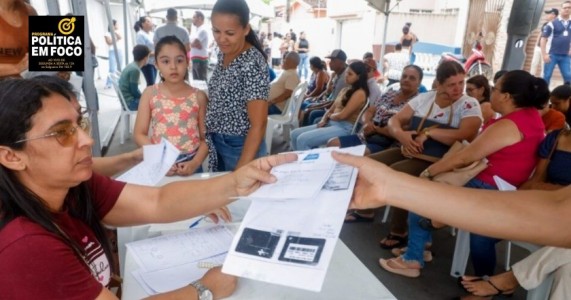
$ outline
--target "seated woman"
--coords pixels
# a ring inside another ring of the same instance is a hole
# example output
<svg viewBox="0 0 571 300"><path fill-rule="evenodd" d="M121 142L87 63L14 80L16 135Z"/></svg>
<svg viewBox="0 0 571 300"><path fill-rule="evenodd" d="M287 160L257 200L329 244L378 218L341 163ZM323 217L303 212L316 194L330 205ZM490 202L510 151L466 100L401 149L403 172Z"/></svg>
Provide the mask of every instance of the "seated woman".
<svg viewBox="0 0 571 300"><path fill-rule="evenodd" d="M2 299L69 299L71 294L78 299L117 299L107 287L113 271L111 248L106 236L104 224L112 227L177 221L218 210L224 219L230 219L227 209L218 209L231 202L232 197L249 194L262 184L276 181L269 173L270 167L297 159L293 154L267 157L252 162L235 172L209 180L178 182L158 187L141 186L120 182L92 172L92 152L93 140L89 134L89 121L81 116L65 95L51 90L35 79L13 79L0 81L0 185L2 212L0 216L0 265L5 275L0 280ZM221 273L220 267L209 271L198 282L211 291L214 299L227 297L235 290L236 278ZM198 299L197 292L199 285L192 284L156 297Z"/></svg>
<svg viewBox="0 0 571 300"><path fill-rule="evenodd" d="M514 186L519 187L529 178L537 162L536 153L544 137L544 126L536 109L543 105L549 93L546 82L542 78L537 78L525 71L518 70L509 72L502 76L494 88L491 99L493 109L502 115L500 119L493 120L484 126L482 132L469 146L458 152L448 156L425 169L420 176L430 179L434 176L469 164L487 157L489 164L487 168L467 183L464 187L483 189L498 189L492 176L498 176ZM391 259L380 259L379 263L386 271L409 277L418 277L424 264L423 254L426 242L430 242L431 234L429 221L414 213L409 213L408 221L409 227L409 234L407 250L401 256ZM470 253L476 276L493 275L496 264L495 244L501 240L472 233L470 237Z"/></svg>
<svg viewBox="0 0 571 300"><path fill-rule="evenodd" d="M421 94L411 100L396 114L389 120L388 126L390 134L399 141L402 146L402 150L397 148L390 149L371 155L371 158L384 163L394 169L414 176L418 175L431 164L431 162L416 158L411 158L411 154L421 153L425 142L429 139L448 145L452 144L456 141L466 140L470 141L475 138L481 125L481 111L477 100L464 95L465 71L461 65L453 61L448 61L440 64L436 71L436 90ZM379 243L382 248L389 249L402 246L406 243L407 227L407 212L398 208L391 208L390 234ZM448 127L446 128L428 128L418 132L412 128L406 129L413 118L425 118Z"/></svg>
<svg viewBox="0 0 571 300"><path fill-rule="evenodd" d="M471 97L477 99L480 105L482 111L483 121L484 126L487 123L496 115L491 106L490 99L491 90L488 79L483 75L477 75L468 79L466 83L466 94Z"/></svg>
<svg viewBox="0 0 571 300"><path fill-rule="evenodd" d="M356 121L361 110L365 104L369 93L367 81L367 74L366 65L360 61L350 63L345 80L349 86L341 90L334 103L328 110L319 123L314 125L298 128L292 131L290 135L291 145L292 150L306 150L326 144L329 139L337 136L346 135L350 133Z"/></svg>
<svg viewBox="0 0 571 300"><path fill-rule="evenodd" d="M418 88L423 77L423 73L422 69L414 65L409 65L404 68L400 81L400 90L389 90L379 98L374 100L371 105L363 115L362 120L363 124L361 129L358 134L336 137L328 141L327 147L331 147L335 146L343 148L359 145L364 143L367 147L365 153L366 155L384 150L393 145L395 141L388 131L387 124L390 118L404 107L408 101L418 94Z"/></svg>
<svg viewBox="0 0 571 300"><path fill-rule="evenodd" d="M330 77L327 72L327 68L325 63L318 57L312 57L309 61L310 68L312 73L304 99L316 97L322 94L325 90Z"/></svg>
<svg viewBox="0 0 571 300"><path fill-rule="evenodd" d="M551 273L555 273L553 285L550 294L550 299L564 299L571 295L571 249L567 249L551 247L544 247L521 261L513 265L511 271L492 276L482 281L480 277L466 276L462 277L462 284L466 290L474 295L485 297L500 294L511 294L520 285L527 290L535 288ZM571 172L567 171L571 168L571 130L565 129L550 132L539 147L539 159L532 178L520 186L519 190L554 190L563 188L571 184Z"/></svg>

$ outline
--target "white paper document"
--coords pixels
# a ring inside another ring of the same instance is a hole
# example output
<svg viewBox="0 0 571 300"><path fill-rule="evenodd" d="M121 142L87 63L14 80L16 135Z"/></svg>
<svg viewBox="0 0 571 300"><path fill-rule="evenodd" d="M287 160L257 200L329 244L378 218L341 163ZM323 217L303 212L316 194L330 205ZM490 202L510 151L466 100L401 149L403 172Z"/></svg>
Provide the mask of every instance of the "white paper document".
<svg viewBox="0 0 571 300"><path fill-rule="evenodd" d="M117 178L117 180L133 184L152 186L156 186L166 174L175 162L180 151L171 143L167 140L163 138L159 144L147 145L143 146L144 160Z"/></svg>
<svg viewBox="0 0 571 300"><path fill-rule="evenodd" d="M357 176L357 170L349 166L333 164L333 169L320 186L316 196L308 202L306 197L298 199L289 199L281 201L253 201L233 240L223 267L223 272L242 277L314 291L320 291L341 229ZM364 145L336 150L363 156ZM330 155L331 150L320 149L323 156ZM302 176L299 181L311 180ZM314 176L309 171L305 176Z"/></svg>
<svg viewBox="0 0 571 300"><path fill-rule="evenodd" d="M127 245L140 269L133 271L133 275L149 295L173 290L182 287L195 280L201 278L207 270L200 262L210 265L221 265L230 246L233 236L232 231L224 226L212 226L201 228L197 228L174 234L165 235L149 239L128 243Z"/></svg>
<svg viewBox="0 0 571 300"><path fill-rule="evenodd" d="M298 155L298 161L274 167L270 172L278 179L275 183L263 185L256 191L247 198L268 200L269 199L290 199L315 198L331 174L336 164L331 155L331 151L338 148L320 148L311 150L296 152Z"/></svg>

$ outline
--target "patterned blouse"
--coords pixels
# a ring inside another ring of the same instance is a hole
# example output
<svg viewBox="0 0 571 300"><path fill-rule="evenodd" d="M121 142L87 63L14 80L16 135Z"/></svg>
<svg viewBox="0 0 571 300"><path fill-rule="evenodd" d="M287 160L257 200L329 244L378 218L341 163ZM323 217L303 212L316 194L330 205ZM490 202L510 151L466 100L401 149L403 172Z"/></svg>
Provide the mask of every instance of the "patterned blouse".
<svg viewBox="0 0 571 300"><path fill-rule="evenodd" d="M193 88L191 93L187 97L172 98L168 98L161 93L159 87L160 83L153 86L153 96L150 101L151 117L151 130L152 128L151 142L154 144L160 143L162 136L169 141L179 149L182 153L191 153L196 151L200 144L200 138L198 122L199 112L199 104L197 98L197 89Z"/></svg>
<svg viewBox="0 0 571 300"><path fill-rule="evenodd" d="M246 136L251 125L248 118L247 107L248 102L257 99L267 100L269 95L269 79L267 63L262 55L255 47L252 47L243 52L237 57L226 67L223 66L223 53L218 53L218 63L208 83L209 102L208 103L206 117L206 125L209 133L215 133L240 136Z"/></svg>
<svg viewBox="0 0 571 300"><path fill-rule="evenodd" d="M407 103L411 99L417 95L417 94L412 95L409 99L400 103L396 104L394 102L395 97L401 93L398 91L390 90L384 94L373 101L372 105L376 108L376 112L374 116L373 121L378 126L383 127L387 125L389 120L392 116L400 111Z"/></svg>

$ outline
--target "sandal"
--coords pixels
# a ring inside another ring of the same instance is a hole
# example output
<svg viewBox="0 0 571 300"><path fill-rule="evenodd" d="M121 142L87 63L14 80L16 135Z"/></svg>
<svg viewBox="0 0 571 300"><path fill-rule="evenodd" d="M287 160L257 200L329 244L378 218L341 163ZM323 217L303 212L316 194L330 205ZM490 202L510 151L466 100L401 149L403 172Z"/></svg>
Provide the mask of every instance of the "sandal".
<svg viewBox="0 0 571 300"><path fill-rule="evenodd" d="M402 255L407 251L407 247L402 247L404 248L393 248L391 251L392 254L396 257L398 257ZM424 250L423 253L423 258L424 262L431 262L433 259L434 254L429 250Z"/></svg>
<svg viewBox="0 0 571 300"><path fill-rule="evenodd" d="M344 223L353 223L372 222L374 219L374 217L365 217L361 215L355 211L350 211L352 212L348 212L345 217Z"/></svg>
<svg viewBox="0 0 571 300"><path fill-rule="evenodd" d="M415 262L411 261L406 261L401 255L400 257L389 259L379 259L379 263L382 268L392 273L404 276L406 277L415 278L420 276L420 265L416 266L411 266L411 264Z"/></svg>
<svg viewBox="0 0 571 300"><path fill-rule="evenodd" d="M462 276L458 278L458 284L467 292L475 296L484 297L498 296L503 297L512 297L515 291L514 289L510 290L503 290L499 288L491 281L489 276L485 275L486 276L478 277L473 277L469 279L465 278ZM483 295L476 295L472 292L465 288L462 282L476 282L480 281L483 281L485 282L495 290L495 292L491 294Z"/></svg>
<svg viewBox="0 0 571 300"><path fill-rule="evenodd" d="M408 237L407 235L403 236L400 236L389 233L384 239L379 242L379 246L384 249L402 248L402 247L406 246L408 241Z"/></svg>

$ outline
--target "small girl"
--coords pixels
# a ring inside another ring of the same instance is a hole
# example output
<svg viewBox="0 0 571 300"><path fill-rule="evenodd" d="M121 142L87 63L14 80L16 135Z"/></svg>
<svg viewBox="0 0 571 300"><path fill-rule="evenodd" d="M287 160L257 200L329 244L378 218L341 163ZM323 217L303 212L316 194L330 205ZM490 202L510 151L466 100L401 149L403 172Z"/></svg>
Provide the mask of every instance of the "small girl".
<svg viewBox="0 0 571 300"><path fill-rule="evenodd" d="M185 47L180 40L173 36L166 36L158 41L155 47L155 60L162 82L146 88L141 97L134 130L134 139L139 146L159 143L163 136L180 150L181 154L166 176L178 175L185 176L202 171L201 165L208 153L208 147L204 139L206 106L207 98L204 92L192 87L184 81L189 65ZM153 129L149 137L149 128Z"/></svg>

